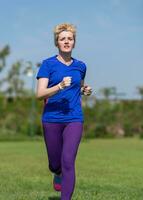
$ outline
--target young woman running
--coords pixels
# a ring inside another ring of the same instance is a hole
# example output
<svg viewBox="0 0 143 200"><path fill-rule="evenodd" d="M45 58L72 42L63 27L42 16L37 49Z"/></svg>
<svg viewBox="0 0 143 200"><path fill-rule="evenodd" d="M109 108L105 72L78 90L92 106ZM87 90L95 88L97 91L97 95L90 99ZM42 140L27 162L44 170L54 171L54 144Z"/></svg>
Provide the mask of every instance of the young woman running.
<svg viewBox="0 0 143 200"><path fill-rule="evenodd" d="M37 77L38 81L37 90L37 98L45 101L45 104L42 116L42 122L44 135L44 139L46 146L48 156L49 166L50 171L54 173L53 184L55 191L61 191L61 200L71 200L75 185L75 162L79 144L81 140L83 128L83 120L84 122L83 114L81 106L81 94L88 95L92 93L92 88L84 84L84 80L86 72L86 66L83 62L71 57L72 51L75 45L76 37L76 31L75 27L71 24L64 23L56 26L54 30L54 36L55 44L58 49L58 54L44 60L38 72Z"/></svg>

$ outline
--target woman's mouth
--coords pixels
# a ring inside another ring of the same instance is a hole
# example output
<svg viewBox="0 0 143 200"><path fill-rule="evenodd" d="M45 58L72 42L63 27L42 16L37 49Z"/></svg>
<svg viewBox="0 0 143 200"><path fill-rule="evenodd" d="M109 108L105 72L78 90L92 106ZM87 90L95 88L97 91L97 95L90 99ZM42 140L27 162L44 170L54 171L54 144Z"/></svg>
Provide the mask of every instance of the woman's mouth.
<svg viewBox="0 0 143 200"><path fill-rule="evenodd" d="M69 48L69 46L64 46L64 48Z"/></svg>

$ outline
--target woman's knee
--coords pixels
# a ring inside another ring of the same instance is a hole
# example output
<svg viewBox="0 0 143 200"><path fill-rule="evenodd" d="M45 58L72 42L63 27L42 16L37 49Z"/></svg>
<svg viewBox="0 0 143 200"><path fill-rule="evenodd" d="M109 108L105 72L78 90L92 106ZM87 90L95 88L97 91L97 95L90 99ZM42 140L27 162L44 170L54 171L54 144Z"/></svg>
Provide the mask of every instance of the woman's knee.
<svg viewBox="0 0 143 200"><path fill-rule="evenodd" d="M74 160L70 159L71 158L65 159L67 158L63 157L62 162L62 169L69 171L73 169L74 167Z"/></svg>
<svg viewBox="0 0 143 200"><path fill-rule="evenodd" d="M49 167L50 171L54 173L59 174L61 173L61 166L53 166L49 164Z"/></svg>

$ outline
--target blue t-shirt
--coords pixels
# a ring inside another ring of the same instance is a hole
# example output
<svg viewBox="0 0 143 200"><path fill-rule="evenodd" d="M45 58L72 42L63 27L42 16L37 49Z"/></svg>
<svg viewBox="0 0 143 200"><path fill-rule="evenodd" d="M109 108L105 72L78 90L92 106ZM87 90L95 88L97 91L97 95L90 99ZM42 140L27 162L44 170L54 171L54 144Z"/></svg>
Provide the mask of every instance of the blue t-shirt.
<svg viewBox="0 0 143 200"><path fill-rule="evenodd" d="M81 96L80 92L81 86L81 79L82 81L85 77L86 71L86 66L83 62L76 59L72 58L73 62L68 66L61 62L57 59L57 55L54 56L47 59L43 60L42 65L41 65L37 75L37 79L42 78L47 78L49 79L48 88L52 87L52 86L56 85L63 80L63 78L68 76L72 77L71 81L71 85L62 90L61 90L54 95L48 98L46 101L43 112L42 117L42 122L55 122L59 123L68 122L82 122L84 121L82 109L81 104Z"/></svg>

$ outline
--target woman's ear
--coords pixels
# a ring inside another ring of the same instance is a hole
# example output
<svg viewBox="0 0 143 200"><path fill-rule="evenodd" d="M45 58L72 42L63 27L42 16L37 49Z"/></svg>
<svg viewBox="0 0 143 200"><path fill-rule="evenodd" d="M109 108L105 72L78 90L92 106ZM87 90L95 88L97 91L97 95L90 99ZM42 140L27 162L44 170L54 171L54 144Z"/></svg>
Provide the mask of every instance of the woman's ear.
<svg viewBox="0 0 143 200"><path fill-rule="evenodd" d="M74 43L73 48L75 48L75 42L76 42L74 38Z"/></svg>

